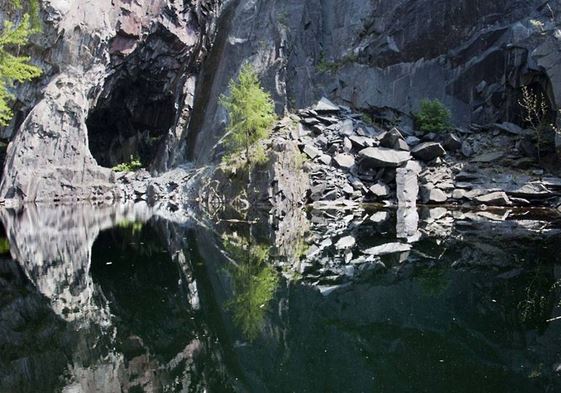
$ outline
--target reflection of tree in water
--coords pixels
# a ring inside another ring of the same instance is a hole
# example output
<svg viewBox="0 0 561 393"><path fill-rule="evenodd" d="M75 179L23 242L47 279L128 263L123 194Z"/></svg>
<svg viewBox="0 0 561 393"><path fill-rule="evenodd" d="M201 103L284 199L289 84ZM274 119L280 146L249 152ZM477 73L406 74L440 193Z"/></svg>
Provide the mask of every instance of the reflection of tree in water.
<svg viewBox="0 0 561 393"><path fill-rule="evenodd" d="M518 309L520 314L521 320L526 326L531 327L543 326L550 315L552 307L555 307L555 298L553 294L561 285L561 280L556 281L552 281L551 267L541 263L530 276L529 282L525 284L522 296L524 297L518 302Z"/></svg>
<svg viewBox="0 0 561 393"><path fill-rule="evenodd" d="M233 262L228 268L232 276L234 287L234 296L226 305L233 313L234 323L241 329L245 337L249 340L254 340L262 329L267 308L275 293L279 282L277 274L273 267L267 263L269 256L269 248L263 245L253 243L237 236L224 237L224 249Z"/></svg>
<svg viewBox="0 0 561 393"><path fill-rule="evenodd" d="M436 296L440 295L448 288L450 284L450 280L446 273L447 273L447 269L441 266L431 266L429 267L423 267L415 276L418 281L422 291L427 296Z"/></svg>

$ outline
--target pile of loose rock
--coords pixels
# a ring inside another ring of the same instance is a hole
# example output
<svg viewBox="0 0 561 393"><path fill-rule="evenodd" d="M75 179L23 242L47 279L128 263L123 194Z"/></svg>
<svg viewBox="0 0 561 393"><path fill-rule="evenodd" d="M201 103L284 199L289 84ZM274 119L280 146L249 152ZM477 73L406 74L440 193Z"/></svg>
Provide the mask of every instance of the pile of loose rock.
<svg viewBox="0 0 561 393"><path fill-rule="evenodd" d="M115 195L115 199L119 199L123 201L146 201L151 203L160 202L165 202L179 207L189 202L193 194L189 192L191 183L195 181L202 169L198 171L193 169L189 166L180 166L159 176L152 176L147 170L143 169L133 172L122 172L116 174L116 182L118 186Z"/></svg>
<svg viewBox="0 0 561 393"><path fill-rule="evenodd" d="M308 161L306 165L311 181L308 201L318 207L346 206L353 207L361 203L383 203L387 205L413 205L418 200L424 203L502 206L523 206L534 205L558 207L561 202L561 178L550 175L546 176L524 152L529 131L510 123L496 124L485 127L474 126L476 130L457 129L453 132L441 134L424 134L407 127L394 128L385 130L363 121L361 115L355 114L348 108L336 105L324 98L313 107L291 115L292 121L297 123L297 129L286 134L288 138L297 142Z"/></svg>

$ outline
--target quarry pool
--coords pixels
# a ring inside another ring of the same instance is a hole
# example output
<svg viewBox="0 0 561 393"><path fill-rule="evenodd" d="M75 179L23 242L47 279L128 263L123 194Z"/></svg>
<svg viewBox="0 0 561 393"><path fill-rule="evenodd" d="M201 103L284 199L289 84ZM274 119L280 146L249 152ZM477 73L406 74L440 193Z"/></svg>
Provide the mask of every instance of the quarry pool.
<svg viewBox="0 0 561 393"><path fill-rule="evenodd" d="M2 212L4 235L0 265L0 392L466 392L553 392L561 390L561 259L561 235L556 218L534 212L458 212L422 208L412 211L306 212L281 221L244 223L239 220L208 221L185 216L181 219L146 209L131 209L60 207Z"/></svg>

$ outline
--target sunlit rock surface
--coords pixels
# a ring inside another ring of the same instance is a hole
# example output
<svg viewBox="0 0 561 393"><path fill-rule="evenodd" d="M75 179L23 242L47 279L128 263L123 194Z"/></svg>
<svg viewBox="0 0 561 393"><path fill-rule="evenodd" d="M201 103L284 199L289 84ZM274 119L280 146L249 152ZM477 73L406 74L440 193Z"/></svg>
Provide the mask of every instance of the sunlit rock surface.
<svg viewBox="0 0 561 393"><path fill-rule="evenodd" d="M33 58L40 62L44 72L41 83L20 89L21 100L29 99L6 132L11 139L0 189L2 198L30 201L73 201L115 197L113 173L107 168L130 159L130 155L140 154L146 166L163 169L175 162L181 149L180 139L190 115L198 66L208 50L215 27L213 21L221 1L209 0L186 4L174 4L163 0L134 2L102 0L95 2L67 1L43 1L42 14L44 34L37 41ZM151 154L143 156L139 137L147 128L158 141ZM111 105L116 118L103 113L107 105ZM124 117L133 112L141 117L128 120ZM147 90L137 91L131 88L135 83ZM134 110L121 114L122 105ZM106 123L101 123L94 115L100 114ZM139 124L141 129L129 128L132 123ZM111 145L99 144L101 139ZM107 160L105 153L113 154Z"/></svg>

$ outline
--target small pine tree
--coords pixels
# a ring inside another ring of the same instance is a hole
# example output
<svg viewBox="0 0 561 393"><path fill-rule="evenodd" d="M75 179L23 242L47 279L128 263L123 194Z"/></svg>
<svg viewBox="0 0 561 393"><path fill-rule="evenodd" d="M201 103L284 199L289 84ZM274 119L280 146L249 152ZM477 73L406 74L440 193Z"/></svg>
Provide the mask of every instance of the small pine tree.
<svg viewBox="0 0 561 393"><path fill-rule="evenodd" d="M30 59L28 56L14 55L13 52L19 52L19 48L28 44L30 36L39 31L38 6L37 0L31 0L29 4L30 12L24 15L20 24L16 25L9 21L5 21L3 29L0 33L0 126L7 126L13 116L13 112L10 106L10 101L14 98L10 91L10 89L16 81L20 83L28 81L40 76L42 72L40 68L29 63ZM21 0L11 0L12 6L18 9L22 7Z"/></svg>
<svg viewBox="0 0 561 393"><path fill-rule="evenodd" d="M420 111L414 115L417 126L421 131L426 133L435 132L444 132L450 128L450 121L451 115L449 109L437 99L431 100L425 99L420 102Z"/></svg>
<svg viewBox="0 0 561 393"><path fill-rule="evenodd" d="M229 118L229 122L227 126L227 135L224 141L229 154L239 153L245 149L248 166L250 165L250 148L260 141L268 136L271 128L276 119L274 108L274 104L269 93L262 88L257 75L255 71L251 65L247 64L242 67L237 80L232 80L229 85L230 94L226 96L223 95L220 99L221 104L226 108Z"/></svg>

